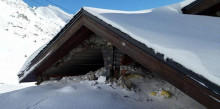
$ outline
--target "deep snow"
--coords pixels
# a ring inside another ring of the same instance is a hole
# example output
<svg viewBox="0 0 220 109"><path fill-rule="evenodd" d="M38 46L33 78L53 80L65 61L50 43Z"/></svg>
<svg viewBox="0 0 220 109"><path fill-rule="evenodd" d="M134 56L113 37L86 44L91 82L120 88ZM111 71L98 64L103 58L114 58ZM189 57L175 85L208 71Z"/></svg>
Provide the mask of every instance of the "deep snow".
<svg viewBox="0 0 220 109"><path fill-rule="evenodd" d="M193 0L188 0L181 3L176 4L155 9L146 10L131 12L111 10L86 7L82 8L107 23L127 34L133 38L141 42L155 51L155 53L160 53L165 55L164 60L168 58L173 60L179 63L188 69L206 78L210 81L220 86L220 65L219 67L220 59L220 34L220 19L216 17L203 16L195 15L186 15L181 13L181 8Z"/></svg>
<svg viewBox="0 0 220 109"><path fill-rule="evenodd" d="M130 90L125 89L118 85L117 81L109 82L105 82L105 78L102 76L97 80L92 80L90 81L86 79L86 75L81 76L66 77L61 80L57 81L50 81L42 83L42 85L30 87L8 93L0 94L0 101L1 109L11 109L15 108L22 109L80 109L203 109L204 107L200 104L196 102L177 89L175 87L155 76L152 78L148 78L148 76L140 77L135 77L128 79L131 81L133 88ZM150 92L156 91L164 89L168 91L172 94L171 98L156 96L149 95Z"/></svg>
<svg viewBox="0 0 220 109"><path fill-rule="evenodd" d="M66 13L58 8L53 6L33 8L30 7L25 3L21 0L0 0L0 43L1 52L0 55L0 81L1 83L17 85L18 83L18 79L17 74L21 68L25 61L34 51L54 37L67 22L71 19L72 15Z"/></svg>
<svg viewBox="0 0 220 109"><path fill-rule="evenodd" d="M2 83L0 83L0 94L3 93L9 92L17 90L24 88L25 88L25 86L13 85L9 85Z"/></svg>

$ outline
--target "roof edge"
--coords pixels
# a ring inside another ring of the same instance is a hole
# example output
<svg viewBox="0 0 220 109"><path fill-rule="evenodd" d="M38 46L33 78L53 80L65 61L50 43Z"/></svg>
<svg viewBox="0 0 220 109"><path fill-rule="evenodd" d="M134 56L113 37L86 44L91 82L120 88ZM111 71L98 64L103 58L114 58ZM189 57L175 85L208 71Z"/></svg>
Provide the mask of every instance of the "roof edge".
<svg viewBox="0 0 220 109"><path fill-rule="evenodd" d="M213 6L214 6L219 3L220 3L220 0L197 0L189 4L181 9L184 15L185 14L202 14L200 13L208 9ZM203 7L202 8L204 9L200 10L198 9L196 10L194 9L199 7L200 9L202 5ZM207 4L208 2L209 4L210 5Z"/></svg>
<svg viewBox="0 0 220 109"><path fill-rule="evenodd" d="M87 15L89 17L98 23L102 25L106 28L107 28L125 40L131 43L142 50L154 57L158 59L164 63L168 65L174 69L175 69L180 72L184 75L188 76L189 77L195 81L202 85L208 89L219 95L220 95L220 90L218 85L208 80L202 76L194 72L193 71L186 68L182 65L177 62L176 62L173 60L168 58L165 62L164 57L164 55L160 53L155 53L154 49L147 47L148 46L144 44L132 38L132 37L118 29L114 27L113 27L109 24L108 24L102 20L95 16L83 9L83 14Z"/></svg>
<svg viewBox="0 0 220 109"><path fill-rule="evenodd" d="M20 70L17 75L19 79L19 83L24 82L35 82L33 81L25 81L25 79L26 79L33 73L32 71L35 69L31 69L33 70L29 72L31 73L29 73L25 75L26 71L27 73L31 68L32 67L35 65L40 58L53 44L54 43L58 40L59 40L59 39L71 26L82 14L84 9L82 7L73 17L60 31L61 32L58 32L56 36L54 36L52 40L50 40L48 44L39 52L37 56L32 59L29 64L24 70ZM35 66L38 67L38 66L39 65ZM23 77L24 76L26 77Z"/></svg>

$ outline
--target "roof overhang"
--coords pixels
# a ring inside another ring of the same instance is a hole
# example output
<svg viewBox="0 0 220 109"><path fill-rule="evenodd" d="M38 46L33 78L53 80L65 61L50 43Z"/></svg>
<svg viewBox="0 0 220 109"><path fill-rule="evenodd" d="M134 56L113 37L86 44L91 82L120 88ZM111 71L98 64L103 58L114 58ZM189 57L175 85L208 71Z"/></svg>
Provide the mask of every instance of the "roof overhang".
<svg viewBox="0 0 220 109"><path fill-rule="evenodd" d="M197 0L188 5L183 8L182 9L183 13L186 14L204 15L213 16L220 16L219 11L220 13L220 0Z"/></svg>

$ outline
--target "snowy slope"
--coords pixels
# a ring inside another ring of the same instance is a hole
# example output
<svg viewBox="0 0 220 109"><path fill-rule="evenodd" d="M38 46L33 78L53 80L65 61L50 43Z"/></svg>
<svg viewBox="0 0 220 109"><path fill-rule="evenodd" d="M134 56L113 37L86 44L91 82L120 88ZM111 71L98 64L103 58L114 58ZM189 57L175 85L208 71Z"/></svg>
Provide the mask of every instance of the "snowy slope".
<svg viewBox="0 0 220 109"><path fill-rule="evenodd" d="M38 14L39 12L39 14L44 16L42 17L45 17L50 20L54 20L61 19L66 22L68 22L72 17L72 15L66 13L62 10L57 7L50 5L46 7L39 7L35 9Z"/></svg>
<svg viewBox="0 0 220 109"><path fill-rule="evenodd" d="M131 79L132 83L135 88L131 90L127 90L120 87L115 82L111 83L102 82L101 79L89 81L87 80L82 80L82 77L66 77L59 81L53 81L44 83L43 85L31 87L16 91L4 94L0 94L0 104L2 109L11 109L15 108L22 109L204 109L204 107L177 89L166 82L158 78L151 78L153 79L145 78L135 78ZM167 98L149 95L149 93L156 90L160 90L162 88L169 91L173 94L171 98Z"/></svg>
<svg viewBox="0 0 220 109"><path fill-rule="evenodd" d="M155 53L160 53L165 55L164 60L168 58L173 60L181 64L185 67L206 78L215 84L220 85L220 65L219 67L220 59L220 34L220 19L216 17L201 16L191 15L185 15L180 12L180 8L190 2L185 2L183 3L163 7L155 9L132 12L120 11L101 9L86 7L84 7L85 10L116 28L127 34L133 38L141 42L147 46L154 49Z"/></svg>
<svg viewBox="0 0 220 109"><path fill-rule="evenodd" d="M0 94L3 93L9 92L17 90L24 88L26 88L24 86L16 85L8 85L1 83L0 84Z"/></svg>
<svg viewBox="0 0 220 109"><path fill-rule="evenodd" d="M16 75L24 63L28 56L29 56L37 49L42 45L55 36L60 30L68 21L72 15L66 13L62 11L58 8L52 6L35 8L30 7L25 3L21 0L0 0L0 35L1 33L0 40L0 47L1 51L0 56L0 82L4 83L13 84L18 84L18 80ZM53 9L53 11L50 10Z"/></svg>

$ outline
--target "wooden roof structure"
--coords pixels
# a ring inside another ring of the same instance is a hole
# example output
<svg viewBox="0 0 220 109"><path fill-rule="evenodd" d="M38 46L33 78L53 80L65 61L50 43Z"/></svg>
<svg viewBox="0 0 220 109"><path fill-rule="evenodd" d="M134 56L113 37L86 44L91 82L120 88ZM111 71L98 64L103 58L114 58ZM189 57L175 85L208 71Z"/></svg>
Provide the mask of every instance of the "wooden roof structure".
<svg viewBox="0 0 220 109"><path fill-rule="evenodd" d="M170 83L194 99L208 108L212 109L216 109L220 107L220 102L219 104L220 96L220 90L219 86L209 81L205 78L200 76L192 71L184 67L178 63L170 59L164 61L163 54L155 53L152 49L132 38L127 34L122 32L118 29L113 27L102 20L93 15L82 8L73 18L47 45L31 62L31 63L25 71L30 71L24 78L24 72L19 74L19 78L23 78L18 82L29 82L36 81L38 76L42 74L59 60L66 55L73 49L93 34L95 34L110 42L116 47L138 62L145 67L156 73L162 77L162 78Z"/></svg>
<svg viewBox="0 0 220 109"><path fill-rule="evenodd" d="M183 8L182 9L183 13L186 14L204 15L212 16L216 16L220 17L220 0L197 0L188 5Z"/></svg>

